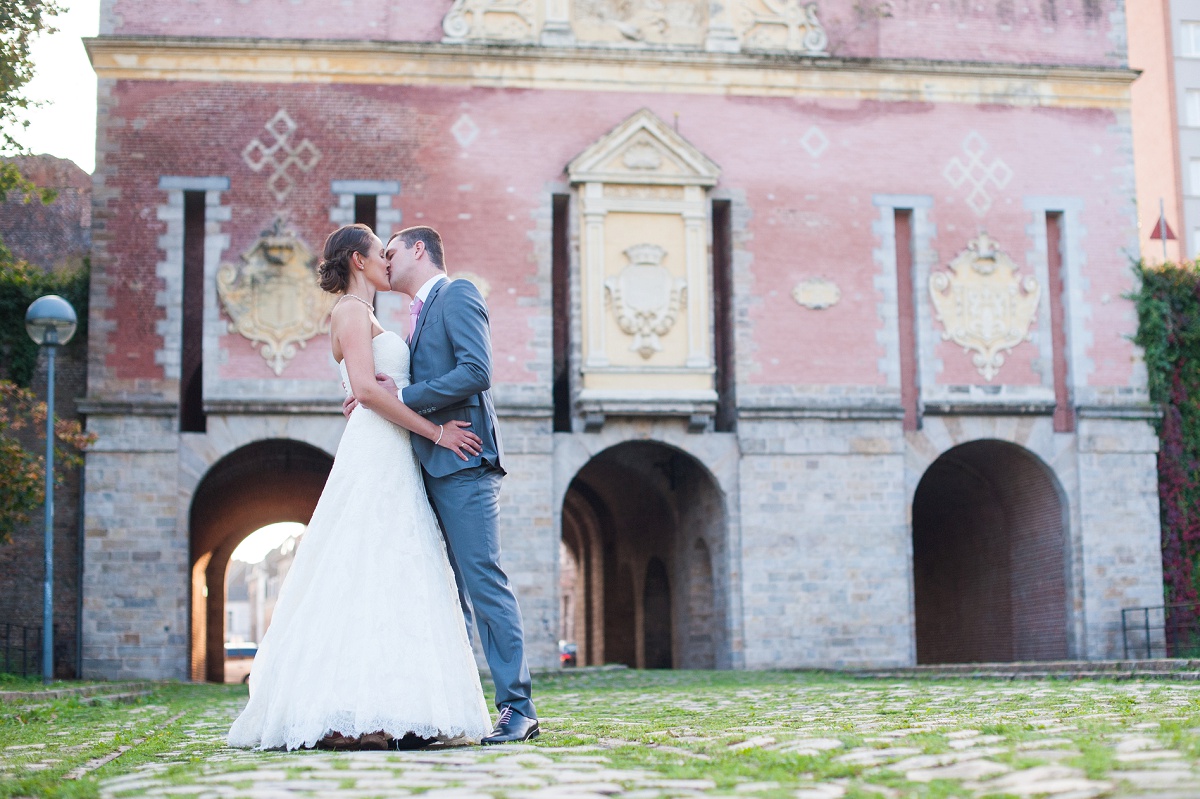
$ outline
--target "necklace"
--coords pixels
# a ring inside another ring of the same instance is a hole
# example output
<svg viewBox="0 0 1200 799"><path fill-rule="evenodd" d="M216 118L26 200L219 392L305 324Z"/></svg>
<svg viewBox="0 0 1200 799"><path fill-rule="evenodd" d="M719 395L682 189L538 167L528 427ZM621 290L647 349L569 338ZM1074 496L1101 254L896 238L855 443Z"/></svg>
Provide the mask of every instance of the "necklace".
<svg viewBox="0 0 1200 799"><path fill-rule="evenodd" d="M366 305L370 310L373 314L374 310L373 305L364 299L358 296L351 293L347 293L343 295L342 299L349 297L353 298ZM339 302L341 301L339 298Z"/></svg>

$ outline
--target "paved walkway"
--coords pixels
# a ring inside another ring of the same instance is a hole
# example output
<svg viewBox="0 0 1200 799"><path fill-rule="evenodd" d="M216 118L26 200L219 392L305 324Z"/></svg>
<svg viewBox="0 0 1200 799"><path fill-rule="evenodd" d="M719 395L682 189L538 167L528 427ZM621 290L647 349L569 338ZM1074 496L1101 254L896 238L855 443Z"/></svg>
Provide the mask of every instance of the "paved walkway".
<svg viewBox="0 0 1200 799"><path fill-rule="evenodd" d="M781 675L739 678L744 684L722 685L719 678L673 673L578 679L578 691L566 677L547 690L542 700L544 735L535 744L492 748L456 747L415 752L265 753L230 750L219 745L244 700L224 695L181 717L153 703L129 710L160 725L180 725L180 743L126 774L100 781L100 796L279 797L363 797L420 795L429 799L499 799L529 797L658 799L723 795L805 799L1004 796L1085 799L1096 797L1200 798L1200 684L1181 682L1078 682L878 681ZM37 750L0 751L0 774L8 758L59 760L52 740ZM95 733L117 736L119 724Z"/></svg>

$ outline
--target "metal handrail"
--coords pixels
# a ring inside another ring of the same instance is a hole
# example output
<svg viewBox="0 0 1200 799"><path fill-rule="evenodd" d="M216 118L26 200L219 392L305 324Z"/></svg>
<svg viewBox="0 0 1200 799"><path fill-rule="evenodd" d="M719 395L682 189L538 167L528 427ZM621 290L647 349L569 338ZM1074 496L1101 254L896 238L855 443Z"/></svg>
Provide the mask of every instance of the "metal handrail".
<svg viewBox="0 0 1200 799"><path fill-rule="evenodd" d="M1175 603L1163 605L1125 608L1121 610L1123 651L1124 658L1129 660L1131 653L1136 657L1155 658L1200 657L1200 603ZM1142 639L1131 646L1131 637ZM1161 649L1162 655L1154 654ZM1161 629L1161 639L1157 634Z"/></svg>

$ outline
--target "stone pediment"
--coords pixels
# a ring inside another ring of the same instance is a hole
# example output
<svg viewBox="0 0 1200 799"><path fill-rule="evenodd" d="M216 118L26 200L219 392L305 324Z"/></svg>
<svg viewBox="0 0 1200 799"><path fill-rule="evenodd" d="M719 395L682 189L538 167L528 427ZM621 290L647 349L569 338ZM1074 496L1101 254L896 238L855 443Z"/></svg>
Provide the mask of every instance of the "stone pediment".
<svg viewBox="0 0 1200 799"><path fill-rule="evenodd" d="M649 184L681 186L686 185L713 186L719 178L720 168L648 109L641 109L585 150L568 164L567 171L572 183Z"/></svg>

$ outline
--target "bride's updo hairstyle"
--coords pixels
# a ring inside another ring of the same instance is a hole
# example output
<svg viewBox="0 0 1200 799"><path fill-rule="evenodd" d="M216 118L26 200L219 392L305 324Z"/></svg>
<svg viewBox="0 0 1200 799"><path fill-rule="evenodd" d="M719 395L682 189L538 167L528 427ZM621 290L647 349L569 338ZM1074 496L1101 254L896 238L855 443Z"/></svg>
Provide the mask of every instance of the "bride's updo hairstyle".
<svg viewBox="0 0 1200 799"><path fill-rule="evenodd" d="M365 257L369 256L373 231L366 225L358 223L341 227L329 235L325 241L322 260L318 267L318 284L321 289L329 293L342 294L348 289L352 265L351 256L354 251Z"/></svg>

